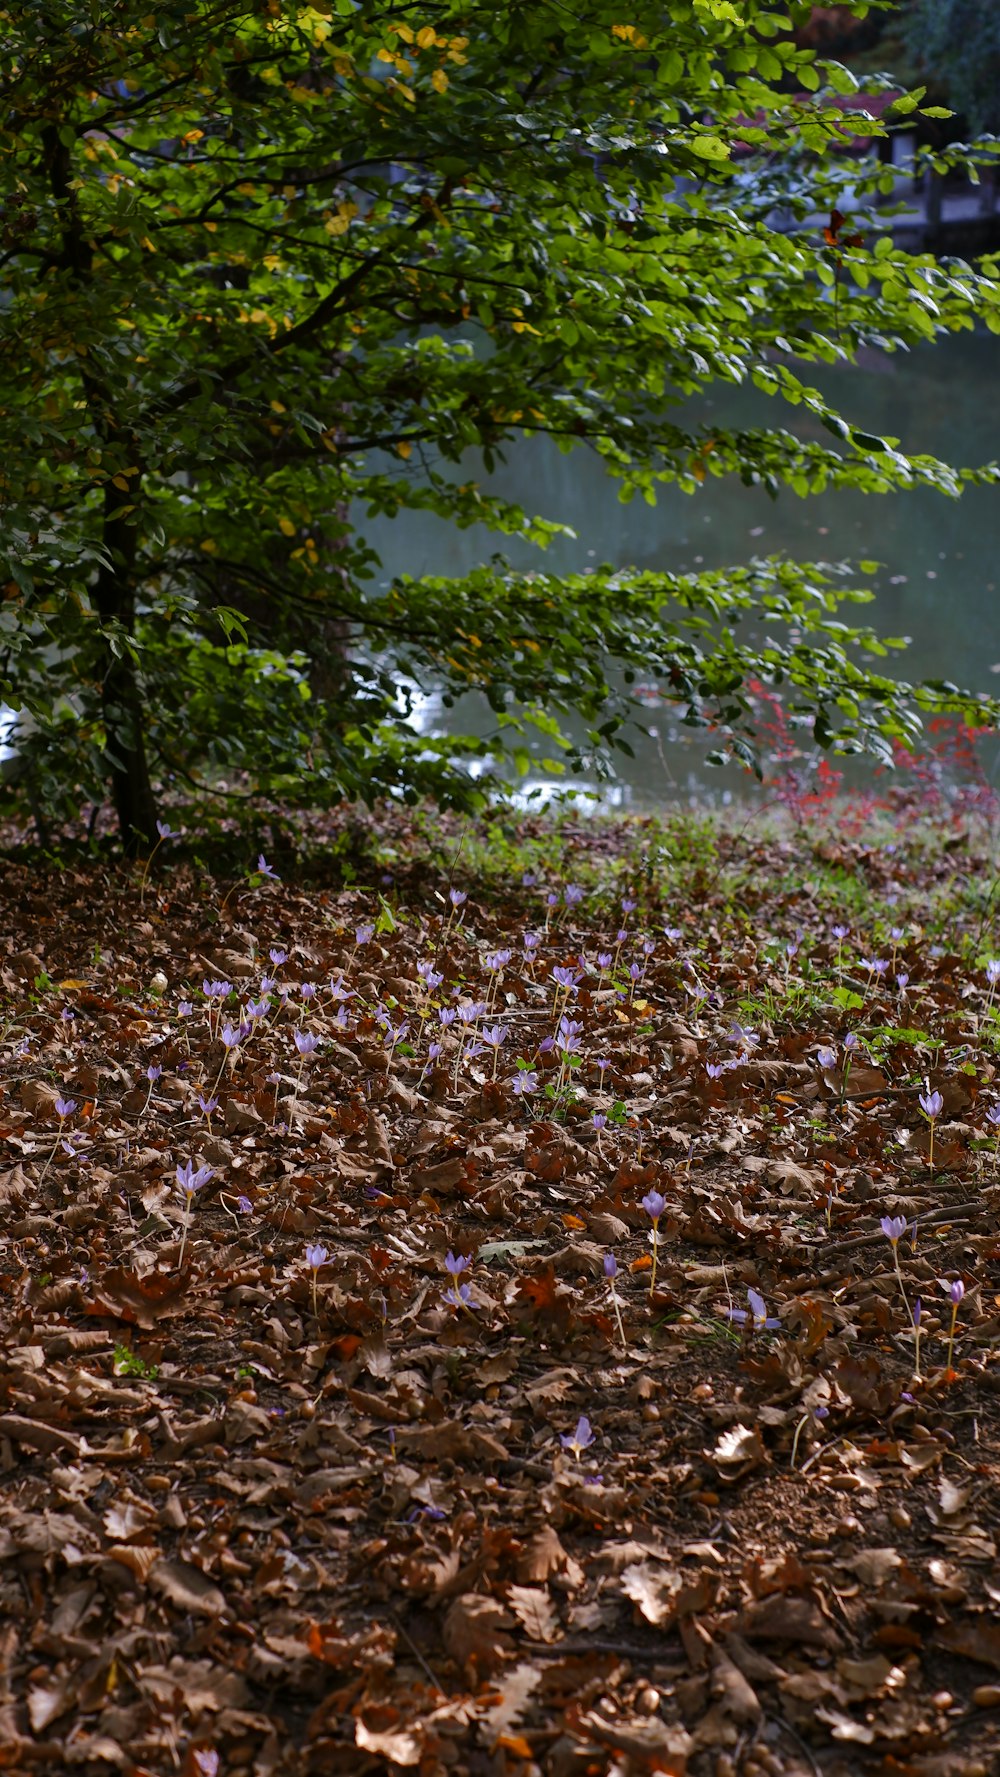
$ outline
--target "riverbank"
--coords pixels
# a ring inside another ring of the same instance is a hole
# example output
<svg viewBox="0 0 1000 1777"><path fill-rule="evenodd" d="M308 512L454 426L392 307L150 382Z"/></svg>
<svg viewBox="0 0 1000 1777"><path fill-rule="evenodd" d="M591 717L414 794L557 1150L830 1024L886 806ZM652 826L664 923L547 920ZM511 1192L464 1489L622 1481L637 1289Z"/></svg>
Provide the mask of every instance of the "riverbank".
<svg viewBox="0 0 1000 1777"><path fill-rule="evenodd" d="M56 865L10 850L3 880L2 1208L0 1449L7 1505L0 1554L8 1633L3 1738L16 1766L38 1770L213 1773L669 1771L699 1777L849 1777L869 1770L980 1777L994 1769L1000 1666L994 1623L1000 1397L996 1075L1000 1053L994 831L980 809L946 798L929 822L927 792L880 806L629 820L342 816L164 842L149 872L78 854Z"/></svg>

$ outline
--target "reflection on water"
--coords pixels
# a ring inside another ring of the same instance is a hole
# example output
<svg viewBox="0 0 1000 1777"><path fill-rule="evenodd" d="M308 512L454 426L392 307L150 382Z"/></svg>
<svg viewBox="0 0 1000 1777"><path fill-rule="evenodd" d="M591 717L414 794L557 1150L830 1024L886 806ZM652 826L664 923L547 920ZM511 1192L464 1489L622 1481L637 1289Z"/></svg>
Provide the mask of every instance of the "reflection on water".
<svg viewBox="0 0 1000 1777"><path fill-rule="evenodd" d="M521 442L496 474L479 476L483 487L574 528L576 539L556 539L543 559L550 570L580 571L597 563L677 571L719 567L776 551L809 560L874 559L883 564L872 585L877 601L857 614L884 634L912 637L908 651L878 666L911 679L946 678L976 690L997 691L1000 651L996 590L1000 577L1000 488L972 488L957 501L927 490L874 496L839 490L803 500L788 490L776 500L735 480L708 481L694 497L667 487L653 509L638 500L624 506L598 459L584 450L565 457L546 439ZM910 354L866 355L862 365L813 376L851 421L868 431L897 437L907 452L928 452L965 467L1000 458L1000 338L967 334ZM699 763L703 744L683 730L672 732L669 712L650 715L658 732L637 740L635 761L621 760L621 780L640 801L708 792L714 799L744 792L748 779L734 767L718 771ZM498 539L482 526L461 531L419 512L368 527L389 577L397 572L462 575L497 551ZM737 427L771 424L830 440L815 420L748 387L715 386L711 394L683 406L684 420ZM467 732L492 733L490 713L468 702L450 718ZM539 555L529 546L500 539L515 566L539 565ZM440 728L449 717L429 702L423 726Z"/></svg>

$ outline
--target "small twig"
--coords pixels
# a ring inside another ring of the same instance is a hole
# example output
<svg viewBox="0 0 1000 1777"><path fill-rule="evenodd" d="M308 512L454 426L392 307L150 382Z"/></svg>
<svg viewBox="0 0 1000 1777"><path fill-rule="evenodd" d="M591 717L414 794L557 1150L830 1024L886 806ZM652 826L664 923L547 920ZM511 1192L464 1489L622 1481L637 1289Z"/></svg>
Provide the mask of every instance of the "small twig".
<svg viewBox="0 0 1000 1777"><path fill-rule="evenodd" d="M395 1610L390 1610L389 1614L396 1628L407 1644L436 1691L444 1695L444 1688L440 1679L434 1672L409 1633Z"/></svg>
<svg viewBox="0 0 1000 1777"><path fill-rule="evenodd" d="M773 1723L779 1730L788 1735L791 1740L796 1744L806 1757L816 1777L823 1777L821 1769L814 1757L808 1745L784 1718L776 1716L768 1716L764 1719Z"/></svg>
<svg viewBox="0 0 1000 1777"><path fill-rule="evenodd" d="M976 1211L982 1213L984 1206L981 1201L963 1203L953 1207L943 1206L920 1215L921 1231L930 1225L971 1219ZM824 1254L836 1255L879 1243L885 1237L877 1230L824 1248Z"/></svg>
<svg viewBox="0 0 1000 1777"><path fill-rule="evenodd" d="M554 1644L545 1644L526 1640L517 1644L535 1658L560 1658L566 1656L586 1656L594 1653L605 1654L645 1663L669 1667L671 1663L664 1656L662 1648L642 1648L614 1641L589 1638L585 1640L567 1640ZM679 1672L683 1669L679 1666L675 1669Z"/></svg>

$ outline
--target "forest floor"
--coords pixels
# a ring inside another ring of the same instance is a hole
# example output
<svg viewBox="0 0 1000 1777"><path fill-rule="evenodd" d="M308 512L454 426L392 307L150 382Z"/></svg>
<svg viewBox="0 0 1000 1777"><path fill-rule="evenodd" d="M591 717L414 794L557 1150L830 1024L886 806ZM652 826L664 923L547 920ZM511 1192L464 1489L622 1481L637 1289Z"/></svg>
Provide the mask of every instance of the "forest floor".
<svg viewBox="0 0 1000 1777"><path fill-rule="evenodd" d="M418 1770L422 1777L598 1777L655 1771L697 1777L987 1777L1000 1747L1000 1291L997 941L988 835L960 817L937 828L887 812L863 829L835 812L807 829L701 820L413 822L401 813L337 826L304 863L247 841L246 874L221 873L168 838L150 869L9 852L0 884L0 1770L255 1777Z"/></svg>

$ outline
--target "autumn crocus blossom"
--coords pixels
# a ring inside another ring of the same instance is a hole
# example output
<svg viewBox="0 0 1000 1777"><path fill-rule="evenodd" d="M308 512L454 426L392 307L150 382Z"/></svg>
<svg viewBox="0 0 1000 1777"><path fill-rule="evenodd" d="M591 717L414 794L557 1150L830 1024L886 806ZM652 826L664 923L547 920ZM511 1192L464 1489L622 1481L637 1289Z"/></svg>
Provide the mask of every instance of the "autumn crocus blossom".
<svg viewBox="0 0 1000 1777"><path fill-rule="evenodd" d="M642 1206L646 1211L652 1223L653 1233L652 1238L653 1252L650 1287L650 1295L654 1293L658 1252L658 1223L666 1208L666 1198L658 1191L652 1188L642 1200Z"/></svg>
<svg viewBox="0 0 1000 1777"><path fill-rule="evenodd" d="M935 1125L944 1108L944 1102L941 1093L936 1091L919 1094L919 1104L921 1110L928 1120L930 1125L930 1136L928 1162L929 1167L933 1168L934 1160L934 1145Z"/></svg>
<svg viewBox="0 0 1000 1777"><path fill-rule="evenodd" d="M575 1430L570 1434L561 1435L560 1440L562 1447L571 1452L578 1459L584 1450L590 1446L595 1440L595 1435L587 1417L583 1415L578 1420Z"/></svg>
<svg viewBox="0 0 1000 1777"><path fill-rule="evenodd" d="M726 1318L740 1325L750 1324L755 1331L778 1329L781 1324L780 1319L768 1316L764 1299L756 1289L749 1287L747 1291L748 1309L729 1308Z"/></svg>

